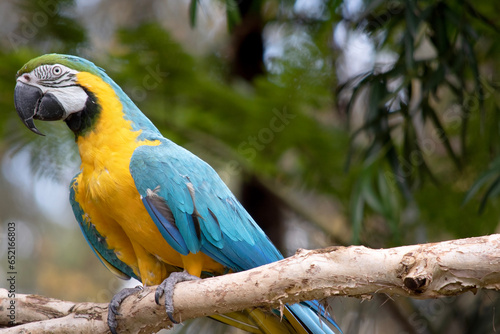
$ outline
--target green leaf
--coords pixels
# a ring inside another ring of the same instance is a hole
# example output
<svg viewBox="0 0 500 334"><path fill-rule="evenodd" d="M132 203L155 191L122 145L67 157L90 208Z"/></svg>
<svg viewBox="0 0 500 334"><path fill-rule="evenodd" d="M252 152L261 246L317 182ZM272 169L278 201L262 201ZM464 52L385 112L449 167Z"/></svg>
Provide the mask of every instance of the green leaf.
<svg viewBox="0 0 500 334"><path fill-rule="evenodd" d="M362 177L361 180L361 184L363 197L367 204L372 209L376 212L383 214L384 210L383 204L380 199L381 196L377 194L373 186L372 177L374 167L370 167Z"/></svg>
<svg viewBox="0 0 500 334"><path fill-rule="evenodd" d="M405 11L405 17L408 30L409 34L413 37L415 37L416 36L419 24L419 19L415 14L415 1L411 0L407 0L406 2Z"/></svg>
<svg viewBox="0 0 500 334"><path fill-rule="evenodd" d="M489 169L480 176L474 183L468 191L465 196L463 200L462 205L464 205L470 201L484 185L490 181L494 177L500 175L500 157L497 157L493 162ZM490 188L491 190L491 185Z"/></svg>
<svg viewBox="0 0 500 334"><path fill-rule="evenodd" d="M196 16L197 10L198 0L191 0L190 4L189 5L189 19L191 28L194 28L196 24Z"/></svg>
<svg viewBox="0 0 500 334"><path fill-rule="evenodd" d="M439 57L442 57L447 54L452 50L448 36L447 25L446 27L447 22L445 18L444 13L448 7L445 3L439 2L435 8L434 14L429 22L430 25L434 31L431 39L436 48L438 52Z"/></svg>
<svg viewBox="0 0 500 334"><path fill-rule="evenodd" d="M463 3L466 9L468 14L474 17L480 21L481 22L487 25L498 33L500 32L500 27L495 23L498 23L489 18L474 8L468 1L464 1Z"/></svg>
<svg viewBox="0 0 500 334"><path fill-rule="evenodd" d="M500 191L500 176L498 176L488 189L482 199L480 205L479 209L479 213L483 213L486 206L487 201L491 198L497 196Z"/></svg>
<svg viewBox="0 0 500 334"><path fill-rule="evenodd" d="M427 92L431 92L435 94L438 88L443 82L445 75L445 70L444 66L440 63L439 62L438 67L435 71L430 72L428 76L423 79L426 79L422 82L423 88L423 90Z"/></svg>
<svg viewBox="0 0 500 334"><path fill-rule="evenodd" d="M350 205L351 218L353 233L353 237L352 244L358 244L360 239L360 235L361 229L364 213L364 198L362 194L361 187L359 181L355 186L351 196Z"/></svg>
<svg viewBox="0 0 500 334"><path fill-rule="evenodd" d="M446 132L440 121L436 111L429 105L427 104L428 109L426 114L430 116L431 121L436 129L439 135L440 133L439 138L442 142L448 154L452 159L457 169L461 170L462 166L460 161L458 157L455 153L451 145L450 141Z"/></svg>
<svg viewBox="0 0 500 334"><path fill-rule="evenodd" d="M237 0L226 0L226 12L228 28L229 31L233 31L234 27L240 23L241 19L241 18L238 5L236 1Z"/></svg>

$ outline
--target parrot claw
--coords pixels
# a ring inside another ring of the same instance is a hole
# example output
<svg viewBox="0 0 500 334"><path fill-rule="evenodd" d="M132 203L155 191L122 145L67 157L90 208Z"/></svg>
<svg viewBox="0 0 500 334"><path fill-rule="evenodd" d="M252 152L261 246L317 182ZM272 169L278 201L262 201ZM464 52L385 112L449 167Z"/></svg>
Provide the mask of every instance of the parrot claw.
<svg viewBox="0 0 500 334"><path fill-rule="evenodd" d="M114 295L109 304L108 308L108 312L107 323L111 333L113 334L117 334L117 330L118 323L115 317L121 315L118 310L118 309L125 298L137 292L142 290L142 286L137 286L133 288L127 288L123 289L115 295Z"/></svg>
<svg viewBox="0 0 500 334"><path fill-rule="evenodd" d="M172 323L176 324L180 323L174 319L173 315L174 311L173 298L174 288L177 283L186 281L197 280L201 278L191 275L186 271L181 272L174 272L160 284L156 290L155 295L155 302L160 305L159 299L165 294L165 306L166 312L168 316Z"/></svg>

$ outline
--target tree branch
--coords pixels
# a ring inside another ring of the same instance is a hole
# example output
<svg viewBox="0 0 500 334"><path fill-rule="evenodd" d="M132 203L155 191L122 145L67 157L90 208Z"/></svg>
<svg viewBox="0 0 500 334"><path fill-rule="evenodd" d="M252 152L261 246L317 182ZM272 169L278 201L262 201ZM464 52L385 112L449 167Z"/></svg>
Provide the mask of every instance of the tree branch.
<svg viewBox="0 0 500 334"><path fill-rule="evenodd" d="M255 306L279 308L282 304L336 296L350 296L368 298L375 293L395 294L415 298L433 298L460 294L469 291L474 292L478 289L500 290L500 234L487 236L387 249L370 249L362 246L336 247L312 251L300 250L292 257L247 271L197 281L183 282L176 285L174 297L175 318L181 321L217 313L225 313ZM8 326L11 301L15 302L15 326L5 330L5 333L17 333L23 330L32 333L55 333L78 332L106 333L107 304L73 303L38 296L16 294L14 299L9 299L7 290L0 288L0 326ZM123 316L119 317L119 330L134 333L152 332L171 325L163 308L154 303L154 287L147 287L140 293L125 300L120 310Z"/></svg>

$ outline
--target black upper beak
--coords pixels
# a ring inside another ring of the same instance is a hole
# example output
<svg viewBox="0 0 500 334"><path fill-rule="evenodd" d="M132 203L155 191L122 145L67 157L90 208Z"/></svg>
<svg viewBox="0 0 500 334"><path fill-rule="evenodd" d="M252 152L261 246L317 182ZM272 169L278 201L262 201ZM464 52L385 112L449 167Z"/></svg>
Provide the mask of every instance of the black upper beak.
<svg viewBox="0 0 500 334"><path fill-rule="evenodd" d="M23 122L30 130L39 135L43 135L36 127L34 123L33 118L35 115L38 104L43 95L41 90L38 88L33 86L27 85L21 82L17 82L15 89L14 100L16 109L18 114Z"/></svg>
<svg viewBox="0 0 500 334"><path fill-rule="evenodd" d="M54 95L50 93L43 94L43 93L38 87L26 84L22 82L18 81L15 88L14 101L17 112L24 124L33 132L43 136L43 135L36 127L33 119L46 120L61 120L64 116L65 112L63 107Z"/></svg>

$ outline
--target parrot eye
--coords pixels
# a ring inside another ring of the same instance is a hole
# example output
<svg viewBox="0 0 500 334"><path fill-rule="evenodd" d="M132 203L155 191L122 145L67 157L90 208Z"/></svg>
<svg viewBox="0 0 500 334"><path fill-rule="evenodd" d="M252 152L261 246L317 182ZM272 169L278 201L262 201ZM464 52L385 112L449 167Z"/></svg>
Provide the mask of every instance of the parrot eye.
<svg viewBox="0 0 500 334"><path fill-rule="evenodd" d="M56 67L55 65L52 69L52 73L54 76L58 76L61 75L62 71L61 67L56 65Z"/></svg>

